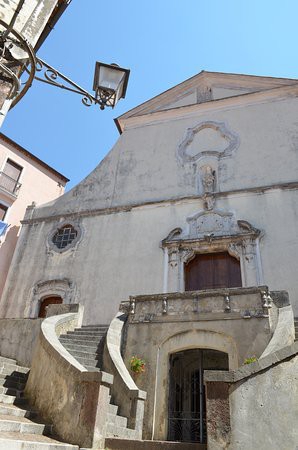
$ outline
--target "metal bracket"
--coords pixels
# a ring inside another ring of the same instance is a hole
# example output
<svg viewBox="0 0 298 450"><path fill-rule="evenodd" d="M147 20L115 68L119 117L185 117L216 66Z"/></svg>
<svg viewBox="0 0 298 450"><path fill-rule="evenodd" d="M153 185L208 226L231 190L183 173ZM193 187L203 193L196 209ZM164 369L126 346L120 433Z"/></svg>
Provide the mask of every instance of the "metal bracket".
<svg viewBox="0 0 298 450"><path fill-rule="evenodd" d="M44 83L52 85L60 88L66 90L76 93L82 96L82 103L86 106L90 106L94 104L101 104L101 102L87 91L57 70L41 59L37 57L36 64L36 72L40 74L39 76L35 75L35 79ZM60 78L63 82L58 82Z"/></svg>

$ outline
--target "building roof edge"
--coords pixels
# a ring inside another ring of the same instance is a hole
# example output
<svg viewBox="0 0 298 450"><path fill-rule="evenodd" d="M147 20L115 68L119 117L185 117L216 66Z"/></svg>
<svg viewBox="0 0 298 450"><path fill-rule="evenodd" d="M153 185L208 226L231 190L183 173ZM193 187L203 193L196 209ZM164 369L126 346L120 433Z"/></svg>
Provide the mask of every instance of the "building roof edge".
<svg viewBox="0 0 298 450"><path fill-rule="evenodd" d="M63 181L66 183L70 181L67 177L62 174L33 154L27 150L7 136L0 132L0 140L2 140L12 146L17 150L37 163L58 177Z"/></svg>

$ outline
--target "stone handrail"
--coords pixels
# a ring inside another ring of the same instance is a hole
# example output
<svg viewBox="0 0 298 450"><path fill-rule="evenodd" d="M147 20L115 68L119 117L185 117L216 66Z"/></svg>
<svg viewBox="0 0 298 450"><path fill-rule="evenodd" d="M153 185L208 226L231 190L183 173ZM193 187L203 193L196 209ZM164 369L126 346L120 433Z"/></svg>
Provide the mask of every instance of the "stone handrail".
<svg viewBox="0 0 298 450"><path fill-rule="evenodd" d="M121 356L121 349L122 333L126 315L120 312L119 312L112 321L108 329L104 354L104 367L112 373L114 377L114 383L115 389L111 385L111 391L112 397L116 404L119 406L120 414L128 418L128 427L136 431L135 439L141 439L142 437L143 420L144 412L144 402L146 398L146 393L138 388L128 371Z"/></svg>
<svg viewBox="0 0 298 450"><path fill-rule="evenodd" d="M294 343L295 339L294 316L291 305L278 309L278 317L277 324L272 337L268 345L260 357L263 358L267 356L271 353L273 353L282 348L290 345Z"/></svg>
<svg viewBox="0 0 298 450"><path fill-rule="evenodd" d="M79 314L69 313L47 318L42 324L38 343L33 358L31 370L26 387L25 394L29 401L54 428L59 437L66 441L83 447L102 448L105 436L106 421L110 396L109 395L110 387L113 381L113 376L102 371L89 371L78 362L64 347L59 341L59 335L68 331L72 331L77 326L79 319Z"/></svg>
<svg viewBox="0 0 298 450"><path fill-rule="evenodd" d="M217 319L238 318L248 319L249 318L269 318L269 311L272 306L272 300L267 286L259 286L257 287L225 288L208 290L179 292L135 296L130 298L129 320L131 323L142 322L162 322L170 320L177 321L189 320L193 321L200 320L210 320L210 317Z"/></svg>

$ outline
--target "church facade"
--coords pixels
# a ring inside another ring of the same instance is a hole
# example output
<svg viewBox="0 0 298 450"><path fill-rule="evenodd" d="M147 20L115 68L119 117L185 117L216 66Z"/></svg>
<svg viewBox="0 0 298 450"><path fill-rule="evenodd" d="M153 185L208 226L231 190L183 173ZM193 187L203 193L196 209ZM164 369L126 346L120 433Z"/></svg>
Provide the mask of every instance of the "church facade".
<svg viewBox="0 0 298 450"><path fill-rule="evenodd" d="M201 73L124 114L116 120L121 135L114 147L90 175L70 191L48 204L28 207L0 306L1 318L41 318L47 305L55 303L84 305L83 325L110 324L119 311L127 318L122 331L122 358L128 367L132 356L137 355L146 362L146 376L137 377L135 383L146 392L143 436L147 439L208 443L208 448L250 449L251 441L245 446L237 433L238 428L231 390L216 397L216 382L231 386L237 379L226 376L224 371L236 373L246 360L265 357L294 343L294 315L298 316L297 254L298 250L298 187L297 80L206 72ZM222 434L216 430L215 419L217 412L211 413L214 397L228 404L231 412L222 423ZM292 450L297 435L290 434L288 448ZM293 399L293 391L281 394ZM215 379L212 371L220 373L222 378ZM233 443L224 448L224 439ZM255 422L260 422L260 415L256 412ZM292 366L298 362L293 356Z"/></svg>

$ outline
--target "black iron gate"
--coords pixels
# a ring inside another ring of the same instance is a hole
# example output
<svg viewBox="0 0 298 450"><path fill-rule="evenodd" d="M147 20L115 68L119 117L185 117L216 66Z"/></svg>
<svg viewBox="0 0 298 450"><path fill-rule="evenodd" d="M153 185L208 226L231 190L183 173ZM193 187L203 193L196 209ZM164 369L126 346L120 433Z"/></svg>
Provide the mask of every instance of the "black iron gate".
<svg viewBox="0 0 298 450"><path fill-rule="evenodd" d="M207 350L195 349L176 353L170 356L170 375L169 398L168 433L168 440L173 441L193 442L206 443L207 439L206 430L206 417L205 388L203 382L203 373L204 369L215 369L228 370L228 359L226 354L213 350Z"/></svg>

